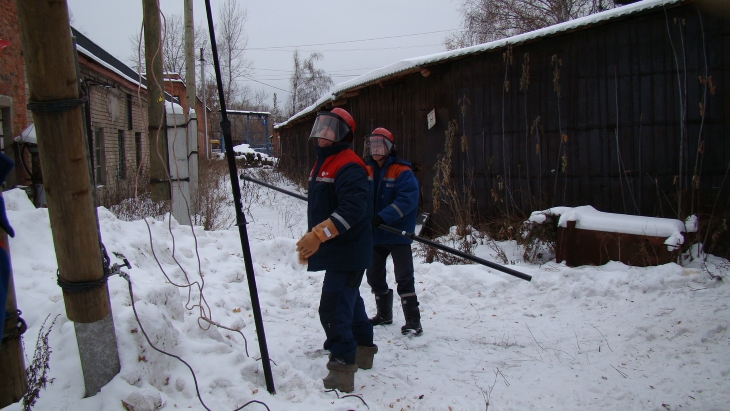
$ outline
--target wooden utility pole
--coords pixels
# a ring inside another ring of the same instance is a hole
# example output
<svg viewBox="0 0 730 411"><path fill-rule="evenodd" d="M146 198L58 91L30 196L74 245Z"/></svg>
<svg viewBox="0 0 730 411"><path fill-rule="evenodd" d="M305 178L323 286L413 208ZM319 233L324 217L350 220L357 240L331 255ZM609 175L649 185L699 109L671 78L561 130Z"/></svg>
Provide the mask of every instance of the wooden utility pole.
<svg viewBox="0 0 730 411"><path fill-rule="evenodd" d="M150 166L150 188L152 200L156 201L171 200L171 189L168 170L168 148L166 134L166 118L164 105L161 30L160 11L158 5L158 0L143 0L143 16L145 51L146 77L146 83L148 94L148 119Z"/></svg>
<svg viewBox="0 0 730 411"><path fill-rule="evenodd" d="M205 79L205 68L204 49L200 47L200 59L201 79L201 83L202 97L201 95L203 113L202 115L204 134L204 158L209 160L210 156L210 145L208 133L207 108L206 84Z"/></svg>
<svg viewBox="0 0 730 411"><path fill-rule="evenodd" d="M198 162L199 158L198 137L198 121L200 121L200 113L197 113L196 85L195 78L194 28L193 9L193 0L185 0L185 46L186 68L186 99L188 109L186 113L186 120L190 120L189 115L190 109L196 110L195 122L187 122L188 159L189 191L190 195L189 208L186 214L197 214L199 206L198 189Z"/></svg>
<svg viewBox="0 0 730 411"><path fill-rule="evenodd" d="M7 320L3 319L4 323L3 334L11 333L12 337L4 341L0 350L0 375L4 377L0 381L0 408L3 408L11 404L19 401L27 391L27 381L24 360L23 350L20 337L13 335L18 331L17 326L19 318L12 317ZM12 315L17 312L17 306L14 288L13 276L11 267L8 288L8 293L5 307L6 313ZM1 228L0 230L0 241L10 260L10 252L7 235Z"/></svg>
<svg viewBox="0 0 730 411"><path fill-rule="evenodd" d="M120 369L108 290L106 282L81 290L79 285L104 279L101 248L92 196L81 103L79 96L67 6L66 1L30 0L18 0L17 4L29 94L28 105L32 112L37 134L40 162L43 173L48 210L59 273L59 280L73 287L62 287L67 317L74 322L87 395L95 395Z"/></svg>
<svg viewBox="0 0 730 411"><path fill-rule="evenodd" d="M185 0L185 10L184 14L185 22L185 40L186 82L186 100L189 109L195 110L197 106L196 93L195 68L194 47L194 30L193 7L193 0ZM197 142L197 132L195 132L196 137L195 141ZM188 113L185 113L187 119Z"/></svg>

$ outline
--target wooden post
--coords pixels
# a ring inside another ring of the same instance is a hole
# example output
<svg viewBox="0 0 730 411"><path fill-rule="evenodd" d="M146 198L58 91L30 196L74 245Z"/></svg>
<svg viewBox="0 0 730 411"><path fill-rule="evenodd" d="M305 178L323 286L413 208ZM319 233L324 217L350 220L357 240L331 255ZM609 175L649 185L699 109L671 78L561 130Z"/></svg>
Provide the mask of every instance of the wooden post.
<svg viewBox="0 0 730 411"><path fill-rule="evenodd" d="M198 123L201 117L197 110L195 71L194 36L193 0L185 0L185 45L186 67L186 100L188 109L185 114L186 120L190 120L189 115L189 110L192 109L196 111L196 122L187 122L188 157L189 193L190 198L189 205L189 210L186 210L186 214L197 214L199 208L198 187L198 162L199 158L198 135Z"/></svg>
<svg viewBox="0 0 730 411"><path fill-rule="evenodd" d="M157 0L143 0L143 16L145 51L146 81L148 95L148 119L150 166L150 188L152 200L156 201L171 200L171 188L168 176L168 154L166 133L162 60L162 48L160 26L160 13Z"/></svg>
<svg viewBox="0 0 730 411"><path fill-rule="evenodd" d="M27 381L24 360L23 350L20 337L6 340L0 349L0 375L3 376L0 380L0 408L3 408L13 403L18 402L27 391ZM14 288L13 276L11 268L7 299L5 307L7 313L13 313L17 311L17 306ZM7 235L1 228L0 230L0 241L10 257L10 252ZM3 333L8 332L16 327L17 320L4 322Z"/></svg>
<svg viewBox="0 0 730 411"><path fill-rule="evenodd" d="M204 158L209 160L210 156L210 144L208 134L207 107L206 85L205 78L205 61L204 57L203 48L200 48L200 58L201 80L200 85L201 83L202 97L201 95L202 105L202 111L203 109L202 117L204 133L204 142L203 146L204 150Z"/></svg>
<svg viewBox="0 0 730 411"><path fill-rule="evenodd" d="M71 283L97 281L104 276L97 222L93 203L82 116L82 107L80 103L67 6L66 1L20 0L17 3L29 93L29 104L35 122L41 167L43 174L50 222L60 279ZM107 285L78 292L63 291L67 318L75 323L87 395L93 395L119 371L119 363ZM97 371L98 364L109 365L109 369Z"/></svg>
<svg viewBox="0 0 730 411"><path fill-rule="evenodd" d="M196 93L195 68L194 49L194 29L193 6L193 0L185 0L185 11L184 15L185 23L185 36L186 76L185 80L186 88L186 99L188 108L194 110L197 108ZM197 143L197 129L195 134L196 138L195 140ZM188 113L186 111L185 115L187 120Z"/></svg>

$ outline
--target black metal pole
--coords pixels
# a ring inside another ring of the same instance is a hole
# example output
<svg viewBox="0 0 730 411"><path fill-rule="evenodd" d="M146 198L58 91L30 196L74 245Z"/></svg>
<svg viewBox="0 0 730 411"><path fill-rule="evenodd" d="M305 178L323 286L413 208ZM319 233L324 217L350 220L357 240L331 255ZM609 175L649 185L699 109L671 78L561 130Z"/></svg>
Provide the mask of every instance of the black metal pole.
<svg viewBox="0 0 730 411"><path fill-rule="evenodd" d="M306 196L298 194L288 190L280 188L275 186L253 178L247 176L243 174L240 177L241 179L255 183L280 192L296 198L304 201L308 201L308 198Z"/></svg>
<svg viewBox="0 0 730 411"><path fill-rule="evenodd" d="M212 50L220 102L221 123L233 194L237 225L239 230L252 306L265 378L267 390L270 394L275 394L275 390L266 340L252 261L250 246L247 233L245 216L243 212L239 182L236 173L235 157L232 145L231 124L227 117L220 67L211 9L210 0L205 1Z"/></svg>
<svg viewBox="0 0 730 411"><path fill-rule="evenodd" d="M463 252L443 245L438 243L418 236L414 233L410 233L382 224L377 228L399 235L406 237L441 250L478 263L503 272L527 281L531 281L532 277L531 276L503 266L499 264L491 262Z"/></svg>
<svg viewBox="0 0 730 411"><path fill-rule="evenodd" d="M418 236L414 233L410 233L382 224L377 228L399 235L406 237L413 240L433 247L483 265L527 281L531 281L531 276L503 266L499 264L491 262L435 242ZM307 201L307 197L269 184L241 174L241 179L253 182L302 200Z"/></svg>

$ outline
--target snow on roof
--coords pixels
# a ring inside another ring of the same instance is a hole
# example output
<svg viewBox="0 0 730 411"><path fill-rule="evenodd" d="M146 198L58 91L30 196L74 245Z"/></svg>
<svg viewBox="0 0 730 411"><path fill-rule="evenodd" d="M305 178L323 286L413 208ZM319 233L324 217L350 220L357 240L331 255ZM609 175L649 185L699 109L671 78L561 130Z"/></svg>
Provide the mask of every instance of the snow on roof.
<svg viewBox="0 0 730 411"><path fill-rule="evenodd" d="M76 39L76 48L77 52L85 56L91 60L117 74L134 85L138 85L143 89L147 90L146 83L146 77L144 73L139 73L112 55L76 29L71 26L72 34ZM172 101L172 96L168 93L164 91L165 100Z"/></svg>
<svg viewBox="0 0 730 411"><path fill-rule="evenodd" d="M117 74L136 85L140 85L140 74L136 71L109 53L85 35L73 27L71 27L72 34L76 39L76 47L77 51L85 56ZM141 87L146 89L144 76L142 73L142 80Z"/></svg>
<svg viewBox="0 0 730 411"><path fill-rule="evenodd" d="M697 221L695 216L689 217L685 223L679 220L673 219L649 217L601 212L590 206L574 207L556 207L545 210L532 212L528 221L540 224L546 221L548 215L559 216L558 227L567 227L567 221L575 221L577 229L650 236L667 238L665 244L672 249L683 243L684 239L682 232L697 232Z"/></svg>
<svg viewBox="0 0 730 411"><path fill-rule="evenodd" d="M84 48L83 46L76 44L77 51L94 61L125 79L136 85L140 85L139 78L132 78L105 61ZM146 85L141 84L141 89L146 89Z"/></svg>
<svg viewBox="0 0 730 411"><path fill-rule="evenodd" d="M636 3L608 10L522 34L478 45L399 61L390 65L371 71L353 79L338 84L313 104L294 115L286 121L275 126L276 129L286 126L291 122L312 112L327 102L334 100L341 94L346 91L364 86L375 81L424 66L463 56L471 55L502 48L506 46L523 43L540 38L581 28L605 21L670 4L679 3L686 0L645 0Z"/></svg>

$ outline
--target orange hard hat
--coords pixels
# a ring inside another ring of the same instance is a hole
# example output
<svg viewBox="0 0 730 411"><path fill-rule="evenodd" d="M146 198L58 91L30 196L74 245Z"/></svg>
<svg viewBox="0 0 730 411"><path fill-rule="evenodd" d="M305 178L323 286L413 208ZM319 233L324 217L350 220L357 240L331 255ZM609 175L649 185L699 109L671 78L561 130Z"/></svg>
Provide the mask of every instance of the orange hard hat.
<svg viewBox="0 0 730 411"><path fill-rule="evenodd" d="M331 110L330 113L337 115L339 117L348 124L349 127L353 134L355 133L356 124L353 118L350 114L350 113L343 109L338 107Z"/></svg>
<svg viewBox="0 0 730 411"><path fill-rule="evenodd" d="M380 127L378 127L372 131L371 135L381 135L385 137L391 141L392 142L394 142L394 138L392 133L388 130L384 128Z"/></svg>

